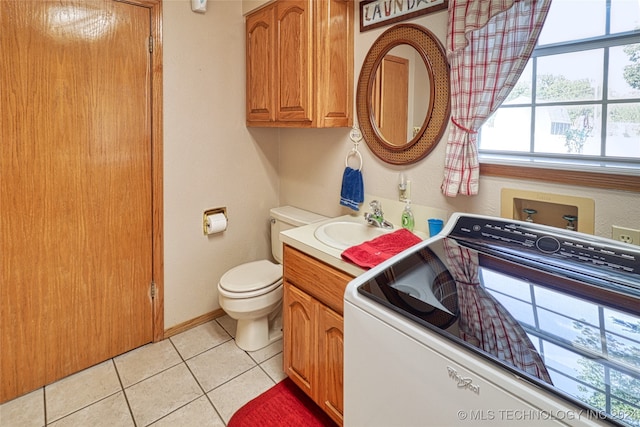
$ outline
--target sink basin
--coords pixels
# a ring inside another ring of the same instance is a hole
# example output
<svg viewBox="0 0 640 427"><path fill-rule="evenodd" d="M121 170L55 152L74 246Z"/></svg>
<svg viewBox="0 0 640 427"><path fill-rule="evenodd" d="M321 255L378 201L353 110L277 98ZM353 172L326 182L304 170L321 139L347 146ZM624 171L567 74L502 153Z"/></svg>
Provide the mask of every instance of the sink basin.
<svg viewBox="0 0 640 427"><path fill-rule="evenodd" d="M343 250L392 231L391 230L373 227L365 224L346 221L335 221L319 226L314 233L315 238L321 242L333 248Z"/></svg>

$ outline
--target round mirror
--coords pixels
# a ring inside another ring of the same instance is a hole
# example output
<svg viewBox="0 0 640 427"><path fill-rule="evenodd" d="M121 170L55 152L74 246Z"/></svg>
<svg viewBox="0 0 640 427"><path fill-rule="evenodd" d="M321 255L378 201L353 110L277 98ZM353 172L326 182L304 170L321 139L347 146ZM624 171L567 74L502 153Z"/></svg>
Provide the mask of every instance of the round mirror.
<svg viewBox="0 0 640 427"><path fill-rule="evenodd" d="M357 113L362 133L369 148L383 161L394 164L411 164L423 158L438 144L446 126L450 111L449 68L442 44L429 30L414 24L399 24L384 32L374 43L365 58L358 82L357 95Z"/></svg>

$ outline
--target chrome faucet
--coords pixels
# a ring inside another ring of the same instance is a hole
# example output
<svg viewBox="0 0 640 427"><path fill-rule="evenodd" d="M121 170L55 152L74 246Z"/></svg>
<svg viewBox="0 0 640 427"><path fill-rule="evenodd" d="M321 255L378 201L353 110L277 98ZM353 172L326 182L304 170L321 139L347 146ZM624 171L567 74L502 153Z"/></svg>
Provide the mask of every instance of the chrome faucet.
<svg viewBox="0 0 640 427"><path fill-rule="evenodd" d="M373 212L366 212L364 215L365 220L368 224L376 227L388 229L392 229L393 225L388 221L384 219L382 210L380 202L376 200L372 200L369 205Z"/></svg>

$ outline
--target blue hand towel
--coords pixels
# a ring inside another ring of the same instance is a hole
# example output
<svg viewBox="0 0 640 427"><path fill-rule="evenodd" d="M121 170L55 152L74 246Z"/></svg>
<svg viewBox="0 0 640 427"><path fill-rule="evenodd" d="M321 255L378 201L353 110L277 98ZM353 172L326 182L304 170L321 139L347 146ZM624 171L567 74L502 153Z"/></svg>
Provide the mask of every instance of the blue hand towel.
<svg viewBox="0 0 640 427"><path fill-rule="evenodd" d="M362 174L360 170L353 169L347 166L343 174L340 204L359 212L359 206L364 200L364 191Z"/></svg>

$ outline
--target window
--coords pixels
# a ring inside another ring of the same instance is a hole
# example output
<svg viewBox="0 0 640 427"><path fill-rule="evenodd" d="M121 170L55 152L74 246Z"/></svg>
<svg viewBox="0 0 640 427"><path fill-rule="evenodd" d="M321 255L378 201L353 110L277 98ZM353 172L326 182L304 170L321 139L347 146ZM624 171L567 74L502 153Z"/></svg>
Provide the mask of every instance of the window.
<svg viewBox="0 0 640 427"><path fill-rule="evenodd" d="M479 273L482 285L523 327L532 343L543 358L555 388L619 419L631 426L640 426L640 402L637 397L640 392L640 381L637 376L640 365L640 359L636 356L640 346L640 328L638 318L586 298L571 296L566 292L558 292L551 287L541 286L528 280L515 280L499 272L482 268Z"/></svg>
<svg viewBox="0 0 640 427"><path fill-rule="evenodd" d="M532 56L517 84L503 104L481 129L479 137L480 162L490 162L494 159L513 161L539 162L547 166L559 163L564 167L573 163L576 170L598 170L611 167L640 173L640 3L636 0L553 0L546 22Z"/></svg>

